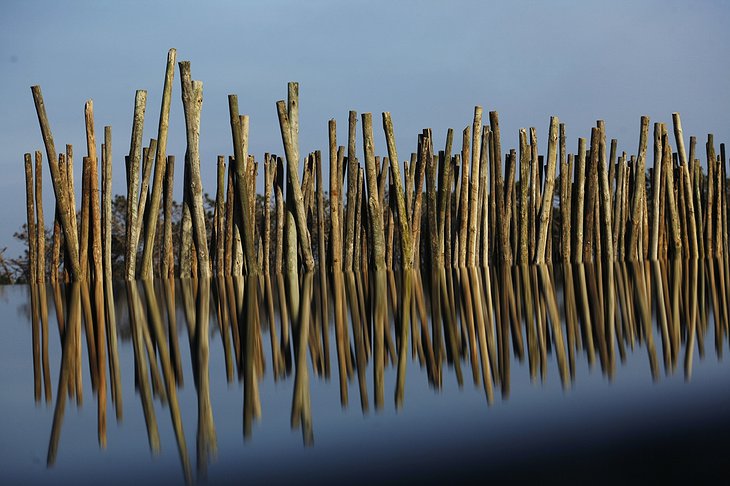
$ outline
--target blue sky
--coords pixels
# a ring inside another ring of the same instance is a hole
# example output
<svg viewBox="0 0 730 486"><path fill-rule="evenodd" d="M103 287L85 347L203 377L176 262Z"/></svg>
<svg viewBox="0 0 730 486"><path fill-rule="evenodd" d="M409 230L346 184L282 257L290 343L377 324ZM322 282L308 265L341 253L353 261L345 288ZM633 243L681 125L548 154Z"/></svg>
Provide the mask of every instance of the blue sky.
<svg viewBox="0 0 730 486"><path fill-rule="evenodd" d="M285 98L287 81L300 82L300 142L302 154L327 147L327 119L337 118L339 143L346 141L347 110L374 113L376 152L387 154L379 123L382 110L392 112L401 160L416 148L417 134L425 127L433 128L437 145L442 145L449 126L459 132L471 122L474 104L500 113L503 151L516 146L519 127L537 126L541 154L546 143L549 117L556 114L567 126L568 150L575 150L578 136L587 137L596 119L606 120L608 137L619 139L619 150L636 151L640 115L649 115L652 121L671 122L671 112L680 111L686 136L698 135L700 152L709 131L718 143L730 137L730 64L730 5L720 1L399 1L253 1L249 2L127 1L36 1L4 0L0 6L0 107L0 244L11 256L21 251L11 235L25 220L22 154L43 148L30 91L30 85L41 84L57 148L72 142L78 161L85 151L83 115L84 101L93 98L98 134L104 125L113 126L114 193L125 193L123 156L128 153L135 89L148 89L145 143L155 137L167 49L176 47L179 60L191 60L193 78L203 81L204 93L201 135L201 158L205 191L215 192L215 156L232 152L227 102L228 93L238 93L241 112L251 115L250 152L260 160L265 151L283 154L275 106L276 100ZM176 69L168 149L182 164L185 142L178 73ZM53 202L48 170L45 164L45 215L52 215ZM180 198L182 181L178 176L176 193Z"/></svg>

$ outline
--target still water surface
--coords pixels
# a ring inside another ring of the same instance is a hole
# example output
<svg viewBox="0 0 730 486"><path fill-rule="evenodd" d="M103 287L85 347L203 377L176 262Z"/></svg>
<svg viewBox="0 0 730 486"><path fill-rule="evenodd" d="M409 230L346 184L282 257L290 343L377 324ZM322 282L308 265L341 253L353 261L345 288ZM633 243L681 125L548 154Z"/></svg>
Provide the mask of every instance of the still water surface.
<svg viewBox="0 0 730 486"><path fill-rule="evenodd" d="M268 482L430 483L502 480L557 482L649 481L659 479L719 480L725 476L730 426L730 370L722 355L728 352L728 276L724 262L676 262L663 264L495 268L435 274L312 275L202 281L119 282L87 286L12 286L0 288L0 481L5 484L29 483Z"/></svg>

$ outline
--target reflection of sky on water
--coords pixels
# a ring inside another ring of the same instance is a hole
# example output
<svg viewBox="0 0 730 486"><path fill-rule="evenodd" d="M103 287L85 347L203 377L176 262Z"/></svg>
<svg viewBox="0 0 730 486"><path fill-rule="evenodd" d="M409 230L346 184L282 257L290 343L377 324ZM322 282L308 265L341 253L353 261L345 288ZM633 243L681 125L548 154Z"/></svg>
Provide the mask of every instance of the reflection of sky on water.
<svg viewBox="0 0 730 486"><path fill-rule="evenodd" d="M300 478L331 478L345 474L361 480L411 469L416 477L441 468L464 475L473 470L502 470L511 464L523 473L534 461L565 460L578 453L587 454L593 461L603 453L646 442L652 444L695 429L704 430L715 421L721 431L726 429L730 394L727 390L727 363L717 359L711 311L703 359L695 349L692 378L686 383L683 372L684 344L675 371L667 376L662 365L657 382L652 379L645 343L627 349L625 363L616 355L616 373L611 381L602 373L599 359L589 368L584 351L575 353L575 378L564 391L554 350L548 356L547 380L531 383L527 355L522 362L511 354L509 398L504 399L496 387L494 403L488 407L480 379L473 385L468 359L462 359L463 387L458 385L453 367L444 364L440 391L429 384L426 369L408 355L404 408L395 411L396 367L387 365L384 372L384 408L375 411L372 354L366 372L369 411L362 413L356 372L349 383L349 405L344 411L340 405L334 325L330 326L330 380L317 376L308 357L314 447L303 447L302 432L290 427L294 374L275 382L271 370L270 339L266 322L261 325L266 371L259 385L262 417L254 423L251 438L243 440L243 382L227 383L221 338L214 312L210 321L210 395L217 438L217 455L207 467L211 482L242 474L252 480L285 480L295 473ZM82 346L84 391L83 407L77 408L73 399L67 400L58 454L53 468L46 469L46 456L53 417L53 404L33 404L32 342L28 315L21 308L29 303L28 287L4 287L4 298L0 299L0 315L6 316L0 334L0 381L5 389L0 397L0 455L3 465L0 478L37 482L95 481L166 478L183 479L168 407L155 400L155 411L162 448L159 456L152 457L147 440L147 430L135 383L133 346L130 337L119 340L124 418L117 424L111 399L107 405L108 447L100 451L97 441L96 397L92 394L85 342ZM184 384L178 395L188 452L194 467L196 459L197 399L184 315L178 311L178 329ZM54 404L56 399L61 350L49 286L49 356ZM654 338L661 365L661 338L654 322ZM115 295L118 308L127 305L124 294ZM117 312L119 328L126 326L122 312ZM729 351L726 338L722 350Z"/></svg>

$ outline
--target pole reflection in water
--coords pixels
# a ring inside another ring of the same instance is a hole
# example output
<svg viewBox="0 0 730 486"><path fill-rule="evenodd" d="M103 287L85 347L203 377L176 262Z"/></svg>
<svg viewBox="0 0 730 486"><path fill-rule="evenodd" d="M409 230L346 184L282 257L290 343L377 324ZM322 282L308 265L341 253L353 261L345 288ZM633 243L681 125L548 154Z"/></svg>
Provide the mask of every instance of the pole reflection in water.
<svg viewBox="0 0 730 486"><path fill-rule="evenodd" d="M613 381L632 353L647 353L647 371L655 381L682 368L685 380L691 380L696 353L705 358L707 338L713 334L717 359L721 358L728 334L727 274L721 261L678 260L670 262L599 263L595 265L524 266L444 270L425 276L415 270L360 275L349 272L175 281L171 280L129 282L114 289L110 280L95 284L35 285L30 286L34 399L54 405L46 465L53 466L63 445L62 431L67 399L83 407L83 373L88 374L97 408L97 431L100 448L107 447L107 395L111 399L115 420L121 425L126 407L141 407L150 451L156 456L162 448L158 411L167 407L185 481L194 481L185 432L189 425L181 411L186 359L181 356L180 334L187 334L194 389L197 400L196 463L198 479L206 479L209 461L218 455L217 430L228 430L232 424L215 422L217 400L210 380L235 387L236 378L242 385L242 430L246 442L254 437L254 422L266 415L262 384L269 377L291 390L290 427L301 431L304 446L315 446L314 392L334 375L341 408L348 409L353 392L358 395L362 414L370 412L370 395L376 412L386 407L386 397L393 397L395 410L405 408L414 377L424 376L433 389L442 390L447 376L461 388L470 373L474 385L482 390L487 405L493 405L497 394L508 399L514 377L526 359L525 372L533 383L549 380L553 368L566 394L576 381L576 369L583 363ZM49 359L49 296L54 309L61 351L54 397ZM123 374L132 374L140 405L123 399ZM124 362L119 351L131 347L134 363ZM82 347L85 340L88 365L82 363ZM369 373L372 377L372 395L368 392Z"/></svg>

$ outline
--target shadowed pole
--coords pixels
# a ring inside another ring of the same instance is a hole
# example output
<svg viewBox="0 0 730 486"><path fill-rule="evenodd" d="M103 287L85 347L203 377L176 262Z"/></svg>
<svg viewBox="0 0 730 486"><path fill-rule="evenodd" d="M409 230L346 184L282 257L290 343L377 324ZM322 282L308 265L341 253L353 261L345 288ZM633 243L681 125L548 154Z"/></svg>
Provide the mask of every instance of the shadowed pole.
<svg viewBox="0 0 730 486"><path fill-rule="evenodd" d="M660 215L660 202L662 171L662 154L663 152L661 130L661 124L655 122L654 127L654 166L651 180L652 188L652 211L649 250L650 259L655 260L658 258L658 248Z"/></svg>
<svg viewBox="0 0 730 486"><path fill-rule="evenodd" d="M469 213L468 224L467 247L467 261L469 266L475 266L476 262L477 232L478 232L477 217L479 186L479 178L482 123L482 106L476 106L474 110L474 117L472 130L471 157L471 185L469 195Z"/></svg>
<svg viewBox="0 0 730 486"><path fill-rule="evenodd" d="M545 256L548 234L548 228L552 211L553 201L554 182L556 167L558 137L559 121L558 117L553 116L550 120L550 124L548 144L548 157L545 180L545 188L542 201L540 215L540 224L538 234L535 263L540 264L545 263Z"/></svg>
<svg viewBox="0 0 730 486"><path fill-rule="evenodd" d="M330 229L331 265L333 271L342 271L342 245L340 219L341 193L340 188L341 176L339 172L338 152L337 148L336 129L336 122L333 118L328 121L329 145L330 181L330 217L331 225ZM320 261L320 266L324 263Z"/></svg>
<svg viewBox="0 0 730 486"><path fill-rule="evenodd" d="M24 157L26 192L26 201L27 223L26 229L28 240L28 267L27 272L28 278L28 282L32 283L35 279L37 272L36 251L37 253L36 233L34 193L33 180L33 167L30 153L26 153Z"/></svg>
<svg viewBox="0 0 730 486"><path fill-rule="evenodd" d="M401 265L402 269L409 269L413 267L413 259L410 224L406 206L405 197L400 170L400 166L395 141L393 125L390 113L385 111L382 115L383 121L383 127L385 135L388 153L391 163L391 168L396 192L395 196L396 200L397 216L400 229Z"/></svg>
<svg viewBox="0 0 730 486"><path fill-rule="evenodd" d="M36 218L36 228L37 236L36 243L37 247L36 254L36 271L33 276L35 282L45 282L45 262L46 258L45 245L45 231L43 207L42 174L42 155L40 151L35 151L35 196ZM45 299L44 295L40 298Z"/></svg>
<svg viewBox="0 0 730 486"><path fill-rule="evenodd" d="M529 259L528 254L528 201L530 180L530 151L528 146L526 129L522 128L519 131L520 184L520 201L519 224L519 246L518 263L522 265L527 264Z"/></svg>
<svg viewBox="0 0 730 486"><path fill-rule="evenodd" d="M235 198L238 203L236 208L240 210L243 220L243 226L240 230L240 236L243 244L247 268L249 274L258 274L258 267L254 247L253 235L248 230L250 227L249 214L245 207L246 202L248 199L246 183L245 168L248 156L248 130L242 130L239 114L238 99L236 95L228 95L230 119L235 160L234 165L236 192Z"/></svg>
<svg viewBox="0 0 730 486"><path fill-rule="evenodd" d="M359 169L357 165L355 152L356 142L355 138L356 132L357 115L355 111L350 111L348 121L348 141L347 164L348 181L347 190L347 201L345 225L344 256L344 270L351 270L353 266L354 254L355 228L355 215L358 202L357 194L358 176Z"/></svg>
<svg viewBox="0 0 730 486"><path fill-rule="evenodd" d="M169 155L166 162L163 193L163 225L161 278L171 278L175 275L174 268L174 261L172 239L172 214L173 192L174 172L175 156Z"/></svg>
<svg viewBox="0 0 730 486"><path fill-rule="evenodd" d="M102 159L101 163L102 171L102 234L103 246L102 250L103 268L103 273L105 278L112 279L112 248L111 244L112 238L112 155L112 134L110 126L104 126L104 142L102 145Z"/></svg>

